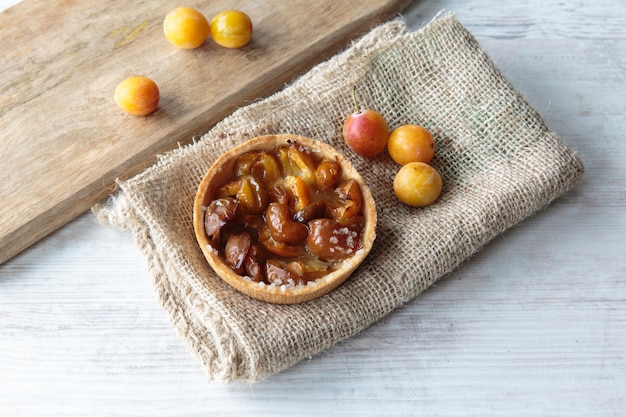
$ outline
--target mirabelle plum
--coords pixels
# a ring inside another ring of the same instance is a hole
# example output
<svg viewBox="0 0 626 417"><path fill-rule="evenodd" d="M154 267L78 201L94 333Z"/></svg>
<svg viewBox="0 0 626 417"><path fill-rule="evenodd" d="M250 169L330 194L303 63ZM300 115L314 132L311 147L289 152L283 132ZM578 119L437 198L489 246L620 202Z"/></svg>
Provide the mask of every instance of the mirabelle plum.
<svg viewBox="0 0 626 417"><path fill-rule="evenodd" d="M228 48L239 48L244 46L251 40L253 32L253 27L252 22L249 16L242 12L237 10L229 10L216 14L210 22L210 31L212 39L219 45Z"/></svg>
<svg viewBox="0 0 626 417"><path fill-rule="evenodd" d="M420 207L428 205L432 203L437 199L441 192L442 186L442 181L441 177L435 168L425 163L419 162L411 162L406 164L399 170L394 179L393 186L394 192L399 199L404 203L411 206Z"/></svg>
<svg viewBox="0 0 626 417"><path fill-rule="evenodd" d="M399 164L404 165L410 162L419 162L428 163L432 160L435 150L435 143L431 134L427 129L418 125L410 124L401 126L392 131L389 137L388 145L388 151L393 160Z"/></svg>
<svg viewBox="0 0 626 417"><path fill-rule="evenodd" d="M145 116L155 111L158 105L160 97L159 90L157 84L149 78L141 76L134 76L126 79L119 83L115 90L114 99L118 106L129 114Z"/></svg>
<svg viewBox="0 0 626 417"><path fill-rule="evenodd" d="M205 16L197 10L189 7L178 7L169 12L166 16L163 23L163 28L165 36L170 43L175 46L184 49L193 49L198 47L204 43L210 32L209 24Z"/></svg>
<svg viewBox="0 0 626 417"><path fill-rule="evenodd" d="M355 89L353 87L352 92L355 107L355 111L348 116L344 123L342 132L345 142L354 152L361 156L368 157L372 157L377 155L383 151L387 145L389 136L389 131L387 123L383 116L375 110L369 109L361 110L357 103Z"/></svg>

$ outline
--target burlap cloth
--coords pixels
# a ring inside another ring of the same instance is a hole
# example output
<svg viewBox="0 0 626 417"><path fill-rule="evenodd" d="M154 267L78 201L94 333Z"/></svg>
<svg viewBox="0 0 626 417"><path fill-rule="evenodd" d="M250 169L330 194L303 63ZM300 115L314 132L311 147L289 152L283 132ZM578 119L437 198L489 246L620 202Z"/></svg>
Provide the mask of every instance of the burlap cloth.
<svg viewBox="0 0 626 417"><path fill-rule="evenodd" d="M319 65L276 94L237 110L197 141L161 156L156 164L128 181L120 182L118 191L106 202L93 208L100 220L131 231L146 260L159 298L173 325L212 380L257 382L356 334L417 295L463 263L490 240L547 205L574 185L583 175L583 162L550 131L540 116L498 70L470 33L451 15L437 17L420 31L410 33L401 18L381 25L341 53ZM250 137L276 133L293 133L329 142L350 158L372 189L378 211L377 241L365 262L342 286L320 299L297 305L273 305L253 300L232 290L213 273L197 245L192 226L192 206L197 186L217 156ZM426 124L434 134L437 148L433 164L444 178L444 188L438 202L426 208L412 208L399 203L392 191L393 178L398 167L385 152L374 159L359 158L344 145L341 133L343 121L353 108L350 87L356 86L362 106L376 109L386 117L391 128L408 123Z"/></svg>

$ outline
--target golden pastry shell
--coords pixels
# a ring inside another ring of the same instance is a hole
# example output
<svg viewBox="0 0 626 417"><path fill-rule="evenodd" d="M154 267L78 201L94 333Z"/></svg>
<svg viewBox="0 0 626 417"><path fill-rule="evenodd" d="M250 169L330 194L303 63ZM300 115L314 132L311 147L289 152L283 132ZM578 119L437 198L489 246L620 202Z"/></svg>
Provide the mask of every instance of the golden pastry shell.
<svg viewBox="0 0 626 417"><path fill-rule="evenodd" d="M258 136L231 149L219 157L210 168L198 187L193 207L193 224L197 241L207 261L221 279L240 292L258 300L278 304L292 304L304 302L323 296L342 284L362 262L371 250L376 234L376 225L377 221L375 203L370 190L361 176L345 156L338 152L327 143L300 136L288 134ZM257 282L246 280L232 270L209 244L209 239L205 231L204 221L205 209L214 198L215 190L232 178L234 162L239 155L255 150L273 150L292 141L303 145L319 156L337 160L341 167L343 179L352 178L360 185L364 201L363 211L365 222L362 239L363 243L363 250L342 261L338 268L327 275L319 279L313 284L294 286L285 288L267 285L261 285Z"/></svg>

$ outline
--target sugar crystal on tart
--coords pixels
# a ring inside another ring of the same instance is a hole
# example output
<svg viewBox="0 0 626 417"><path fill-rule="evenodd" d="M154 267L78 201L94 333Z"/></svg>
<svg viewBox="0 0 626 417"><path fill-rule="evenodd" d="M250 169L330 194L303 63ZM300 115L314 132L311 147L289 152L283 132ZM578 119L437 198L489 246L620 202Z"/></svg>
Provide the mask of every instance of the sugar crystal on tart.
<svg viewBox="0 0 626 417"><path fill-rule="evenodd" d="M261 136L250 140L228 151L215 161L200 184L194 204L194 228L196 237L205 257L218 276L237 290L255 299L278 304L290 304L308 301L326 294L342 284L367 256L375 239L376 209L371 193L361 176L347 159L328 144L301 136L283 134Z"/></svg>

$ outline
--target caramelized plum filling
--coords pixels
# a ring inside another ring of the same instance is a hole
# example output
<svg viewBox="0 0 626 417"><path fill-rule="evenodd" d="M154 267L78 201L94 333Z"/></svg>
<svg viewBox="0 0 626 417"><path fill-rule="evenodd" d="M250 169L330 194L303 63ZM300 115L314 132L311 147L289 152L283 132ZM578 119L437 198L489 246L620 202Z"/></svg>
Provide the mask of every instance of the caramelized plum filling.
<svg viewBox="0 0 626 417"><path fill-rule="evenodd" d="M295 142L290 142L271 151L251 151L239 156L235 162L231 178L217 189L214 200L206 208L204 225L211 245L234 272L250 280L278 286L302 285L320 278L337 268L343 260L349 258L362 249L363 213L363 197L359 184L353 179L343 178L339 162L319 157L309 149Z"/></svg>

